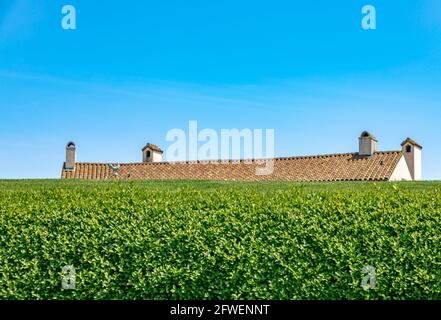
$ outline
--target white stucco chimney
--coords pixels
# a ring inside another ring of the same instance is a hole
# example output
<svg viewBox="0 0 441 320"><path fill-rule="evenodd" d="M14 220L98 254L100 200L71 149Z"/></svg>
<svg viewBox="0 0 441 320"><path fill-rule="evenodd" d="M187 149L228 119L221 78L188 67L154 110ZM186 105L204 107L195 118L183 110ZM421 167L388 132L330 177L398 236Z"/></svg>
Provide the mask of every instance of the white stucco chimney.
<svg viewBox="0 0 441 320"><path fill-rule="evenodd" d="M162 157L164 152L156 145L148 143L142 150L143 156L143 162L146 163L155 163L162 162Z"/></svg>
<svg viewBox="0 0 441 320"><path fill-rule="evenodd" d="M410 138L407 138L401 145L404 156L411 175L413 180L422 180L422 151L423 147Z"/></svg>
<svg viewBox="0 0 441 320"><path fill-rule="evenodd" d="M76 146L74 142L69 142L66 146L66 156L65 167L64 165L65 170L75 170L76 156Z"/></svg>
<svg viewBox="0 0 441 320"><path fill-rule="evenodd" d="M364 131L361 135L359 139L359 155L362 156L370 156L374 154L377 150L377 145L378 141L375 137L375 136L370 133L366 131Z"/></svg>

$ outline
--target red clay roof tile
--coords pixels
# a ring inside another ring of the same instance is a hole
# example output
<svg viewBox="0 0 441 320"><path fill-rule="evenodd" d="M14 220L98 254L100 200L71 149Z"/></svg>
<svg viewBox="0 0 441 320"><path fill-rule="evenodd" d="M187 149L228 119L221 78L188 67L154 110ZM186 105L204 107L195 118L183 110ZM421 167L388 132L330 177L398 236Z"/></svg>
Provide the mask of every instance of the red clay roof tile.
<svg viewBox="0 0 441 320"><path fill-rule="evenodd" d="M350 181L389 180L402 156L402 151L385 152L377 152L371 156L361 156L356 153L325 155L320 156L300 157L278 158L274 159L274 172L269 175L256 175L256 169L266 165L256 160L240 161L188 162L166 163L133 163L121 164L116 176L109 164L91 163L76 163L75 171L62 170L62 179L80 179L95 180L118 179L161 180L235 180L258 181L268 180L275 181Z"/></svg>

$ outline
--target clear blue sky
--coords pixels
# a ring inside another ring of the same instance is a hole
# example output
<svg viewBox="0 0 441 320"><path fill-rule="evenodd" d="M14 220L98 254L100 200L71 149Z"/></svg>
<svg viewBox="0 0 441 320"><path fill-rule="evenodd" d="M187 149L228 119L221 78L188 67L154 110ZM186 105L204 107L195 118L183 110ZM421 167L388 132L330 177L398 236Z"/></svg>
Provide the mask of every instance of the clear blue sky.
<svg viewBox="0 0 441 320"><path fill-rule="evenodd" d="M187 128L189 120L197 120L201 128L275 128L276 154L282 156L357 151L359 134L366 129L376 134L382 150L398 150L403 139L409 136L424 145L424 179L441 179L441 0L366 1L352 0L319 1L267 0L180 1L0 0L0 178L58 178L64 158L65 144L71 139L77 143L79 161L127 162L140 161L142 147L148 141L167 148L166 133L173 128ZM361 7L368 3L377 8L377 31L364 31L361 27ZM61 29L61 6L72 3L77 9L77 31Z"/></svg>

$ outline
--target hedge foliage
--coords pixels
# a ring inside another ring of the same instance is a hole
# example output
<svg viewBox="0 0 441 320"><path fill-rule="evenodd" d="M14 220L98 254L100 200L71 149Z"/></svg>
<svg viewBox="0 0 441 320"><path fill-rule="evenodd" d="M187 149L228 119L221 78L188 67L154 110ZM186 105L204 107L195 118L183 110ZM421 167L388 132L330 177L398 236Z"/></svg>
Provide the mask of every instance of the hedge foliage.
<svg viewBox="0 0 441 320"><path fill-rule="evenodd" d="M0 299L279 299L441 299L441 183L400 184L382 183L313 184L265 183L145 182L109 182L26 181L22 182L0 182ZM377 287L373 290L364 290L361 286L363 266L376 267ZM76 290L62 290L62 270L67 264L76 268Z"/></svg>

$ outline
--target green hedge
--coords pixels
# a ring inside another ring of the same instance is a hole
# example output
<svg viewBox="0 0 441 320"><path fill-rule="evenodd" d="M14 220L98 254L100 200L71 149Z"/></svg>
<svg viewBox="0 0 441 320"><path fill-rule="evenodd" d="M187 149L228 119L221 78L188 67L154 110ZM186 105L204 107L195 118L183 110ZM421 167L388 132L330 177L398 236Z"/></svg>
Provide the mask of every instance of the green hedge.
<svg viewBox="0 0 441 320"><path fill-rule="evenodd" d="M53 181L0 182L0 299L9 299L441 299L441 183L421 184L414 188L411 184L322 184L308 185L281 183L271 184L180 182L135 182L95 183ZM364 290L361 286L363 266L375 266L377 287L373 290ZM76 270L76 290L62 290L62 267L72 265Z"/></svg>

